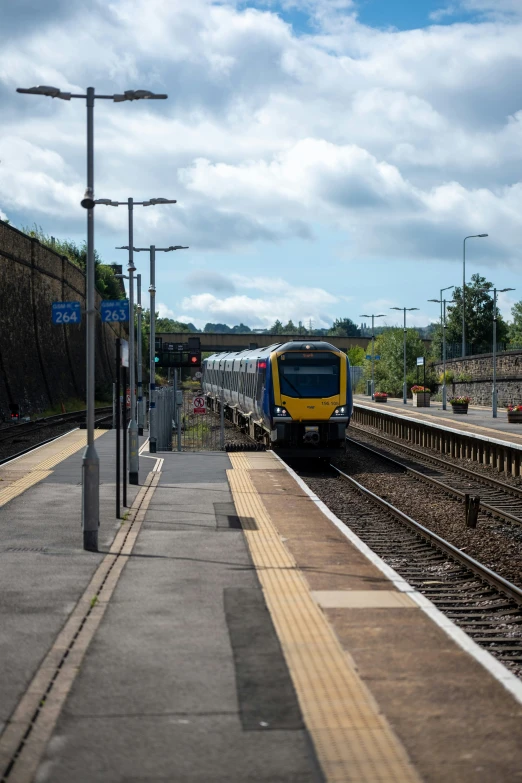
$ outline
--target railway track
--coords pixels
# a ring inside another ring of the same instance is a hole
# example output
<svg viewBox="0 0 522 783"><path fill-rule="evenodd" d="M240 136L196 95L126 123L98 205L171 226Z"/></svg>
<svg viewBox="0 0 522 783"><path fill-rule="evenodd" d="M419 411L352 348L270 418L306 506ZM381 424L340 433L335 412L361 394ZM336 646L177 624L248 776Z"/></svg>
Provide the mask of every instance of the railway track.
<svg viewBox="0 0 522 783"><path fill-rule="evenodd" d="M84 422L86 411L77 411L73 413L43 418L34 422L24 422L7 428L0 433L0 446L3 446L4 456L0 457L0 465L19 457L53 440L66 432L62 430L49 437L37 440L33 442L25 448L13 453L8 445L31 440L33 433L46 430L51 431L54 426L59 428L63 425L72 424L79 421ZM95 428L112 418L112 407L96 409Z"/></svg>
<svg viewBox="0 0 522 783"><path fill-rule="evenodd" d="M60 414L48 417L44 417L28 422L22 422L14 424L0 430L0 443L17 438L20 434L31 433L56 425L64 423L84 420L86 415L86 410L81 410L73 412ZM99 420L112 414L112 406L109 407L96 409L96 415Z"/></svg>
<svg viewBox="0 0 522 783"><path fill-rule="evenodd" d="M355 426L354 430L359 431L366 436L384 444L386 448L377 448L353 438L347 437L347 443L363 449L399 467L417 479L437 487L464 501L467 495L480 497L480 510L517 525L522 525L522 490L512 484L507 483L452 463L409 446L397 443L372 432L368 432L362 428ZM396 457L404 456L413 458L404 462ZM390 456L391 451L395 456Z"/></svg>
<svg viewBox="0 0 522 783"><path fill-rule="evenodd" d="M463 629L475 642L487 650L518 676L522 677L522 590L460 550L377 495L335 466L330 464L330 473L318 477L300 473L311 488L352 531L417 590L428 597L436 607Z"/></svg>

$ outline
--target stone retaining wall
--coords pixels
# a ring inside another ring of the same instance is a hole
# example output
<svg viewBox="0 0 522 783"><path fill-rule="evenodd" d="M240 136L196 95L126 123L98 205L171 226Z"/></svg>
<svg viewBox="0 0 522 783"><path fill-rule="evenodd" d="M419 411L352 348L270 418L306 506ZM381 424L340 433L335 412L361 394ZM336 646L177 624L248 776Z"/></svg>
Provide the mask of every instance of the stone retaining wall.
<svg viewBox="0 0 522 783"><path fill-rule="evenodd" d="M78 300L85 311L86 279L84 273L67 259L43 245L37 240L0 221L0 418L8 414L9 404L18 403L23 414L38 412L73 397L85 398L85 317L82 313L82 325L53 325L51 319L52 301ZM96 332L96 385L99 393L112 383L115 359L115 337L126 337L126 330L119 325L103 324L97 317ZM96 307L99 311L101 297L96 291Z"/></svg>

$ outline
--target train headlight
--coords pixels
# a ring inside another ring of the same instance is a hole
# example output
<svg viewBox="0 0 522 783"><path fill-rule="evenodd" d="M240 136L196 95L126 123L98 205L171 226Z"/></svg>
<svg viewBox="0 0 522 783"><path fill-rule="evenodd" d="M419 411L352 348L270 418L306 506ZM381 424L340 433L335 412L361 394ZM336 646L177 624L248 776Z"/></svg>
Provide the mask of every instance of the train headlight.
<svg viewBox="0 0 522 783"><path fill-rule="evenodd" d="M347 410L346 406L338 406L334 411L332 415L333 416L346 416L347 414Z"/></svg>
<svg viewBox="0 0 522 783"><path fill-rule="evenodd" d="M273 413L274 416L279 417L285 417L289 415L287 411L284 407L275 407Z"/></svg>

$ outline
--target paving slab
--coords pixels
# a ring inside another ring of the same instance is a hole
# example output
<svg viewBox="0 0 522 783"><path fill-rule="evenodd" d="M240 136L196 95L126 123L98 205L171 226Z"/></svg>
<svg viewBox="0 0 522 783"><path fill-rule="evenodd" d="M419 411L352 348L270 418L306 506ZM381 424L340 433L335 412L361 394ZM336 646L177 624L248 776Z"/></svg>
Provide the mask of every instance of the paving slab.
<svg viewBox="0 0 522 783"><path fill-rule="evenodd" d="M84 552L81 525L81 468L83 448L56 465L48 476L0 508L0 662L0 733L15 707L108 549L121 523L115 518L114 450L114 433L106 432L95 441L100 460L100 554ZM13 473L15 466L17 477L43 460L50 451L57 452L57 440L49 448L30 453L26 461L13 462L3 468ZM129 503L139 488L129 487ZM61 439L61 447L69 442L66 437Z"/></svg>
<svg viewBox="0 0 522 783"><path fill-rule="evenodd" d="M323 780L301 715L294 689L241 530L234 526L235 511L225 474L231 463L227 454L181 454L163 454L161 479L148 508L139 537L67 701L37 775L38 783L172 781L195 783L252 781L310 783Z"/></svg>

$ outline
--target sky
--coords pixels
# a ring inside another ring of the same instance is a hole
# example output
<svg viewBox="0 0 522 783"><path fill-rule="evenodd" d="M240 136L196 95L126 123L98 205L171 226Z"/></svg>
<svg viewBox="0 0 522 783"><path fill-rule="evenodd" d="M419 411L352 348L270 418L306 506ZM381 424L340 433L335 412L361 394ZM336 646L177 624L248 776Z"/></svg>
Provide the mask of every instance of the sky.
<svg viewBox="0 0 522 783"><path fill-rule="evenodd" d="M117 199L177 198L177 204L134 209L134 245L188 245L189 250L156 254L157 303L160 314L203 327L207 321L267 328L278 318L325 328L337 317L368 322L361 314L385 314L378 324L396 325L403 317L393 307L419 308L408 314L408 324L423 326L437 318L440 289L461 284L463 237L486 232L489 237L466 242L466 278L477 272L499 287L516 290L499 296L500 310L509 320L512 303L522 300L522 89L522 0L234 0L111 0L0 0L2 39L0 58L0 216L19 228L38 224L46 234L82 242L87 218L80 204L85 188L85 110L83 100L66 101L16 93L16 88L43 84L78 93L93 85L100 95L142 88L170 95L167 101L97 102L95 108L95 197ZM96 248L107 263L127 263L126 252L114 248L127 244L127 210L96 206ZM148 299L149 269L147 253L134 258Z"/></svg>

